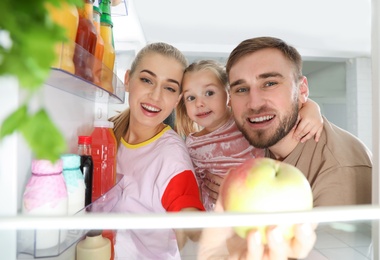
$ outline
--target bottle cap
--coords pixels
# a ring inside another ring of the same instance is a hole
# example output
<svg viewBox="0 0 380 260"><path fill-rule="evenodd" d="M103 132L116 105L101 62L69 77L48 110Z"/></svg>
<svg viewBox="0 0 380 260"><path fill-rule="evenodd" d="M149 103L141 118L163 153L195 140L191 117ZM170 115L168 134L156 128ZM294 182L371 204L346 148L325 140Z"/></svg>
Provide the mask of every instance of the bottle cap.
<svg viewBox="0 0 380 260"><path fill-rule="evenodd" d="M92 137L90 136L78 136L78 144L91 144L92 142Z"/></svg>
<svg viewBox="0 0 380 260"><path fill-rule="evenodd" d="M102 13L101 9L97 6L94 5L93 7L93 11L98 13L100 16Z"/></svg>
<svg viewBox="0 0 380 260"><path fill-rule="evenodd" d="M63 169L79 168L80 166L80 156L76 154L63 154L61 157L63 164Z"/></svg>
<svg viewBox="0 0 380 260"><path fill-rule="evenodd" d="M97 236L102 235L102 230L91 230L85 235L88 237L93 237Z"/></svg>
<svg viewBox="0 0 380 260"><path fill-rule="evenodd" d="M112 27L113 27L113 23L111 19L112 19L111 16L102 14L101 17L100 22L108 25Z"/></svg>

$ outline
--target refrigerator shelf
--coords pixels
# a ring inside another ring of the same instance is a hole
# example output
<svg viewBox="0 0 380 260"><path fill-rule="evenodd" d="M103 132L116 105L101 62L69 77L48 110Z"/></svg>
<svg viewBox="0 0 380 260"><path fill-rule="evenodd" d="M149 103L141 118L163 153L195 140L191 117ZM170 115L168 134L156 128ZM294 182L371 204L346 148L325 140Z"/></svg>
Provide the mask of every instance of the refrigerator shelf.
<svg viewBox="0 0 380 260"><path fill-rule="evenodd" d="M62 50L57 62L52 67L50 76L45 83L50 86L54 87L85 99L98 102L120 104L124 103L125 97L125 87L122 81L109 68L80 46L74 43L75 47L76 59L75 68L68 66L64 61L64 55L67 53L66 46L62 43ZM109 94L108 98L104 98L106 94Z"/></svg>

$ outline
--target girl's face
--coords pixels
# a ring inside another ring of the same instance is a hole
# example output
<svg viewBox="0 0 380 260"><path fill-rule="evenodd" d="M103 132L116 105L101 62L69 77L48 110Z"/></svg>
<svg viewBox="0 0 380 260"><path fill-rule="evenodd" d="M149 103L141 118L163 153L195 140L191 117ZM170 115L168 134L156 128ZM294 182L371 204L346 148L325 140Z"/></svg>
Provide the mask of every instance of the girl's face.
<svg viewBox="0 0 380 260"><path fill-rule="evenodd" d="M199 125L203 127L206 132L212 132L224 124L229 119L228 94L224 86L220 82L214 73L207 69L194 72L185 72L183 83L183 96L188 116Z"/></svg>
<svg viewBox="0 0 380 260"><path fill-rule="evenodd" d="M156 127L161 124L166 119L176 106L181 98L180 91L180 85L183 75L183 66L173 58L166 57L160 54L153 53L145 55L137 66L135 72L131 75L128 70L125 77L126 90L129 92L130 122L131 127L140 125L148 127Z"/></svg>

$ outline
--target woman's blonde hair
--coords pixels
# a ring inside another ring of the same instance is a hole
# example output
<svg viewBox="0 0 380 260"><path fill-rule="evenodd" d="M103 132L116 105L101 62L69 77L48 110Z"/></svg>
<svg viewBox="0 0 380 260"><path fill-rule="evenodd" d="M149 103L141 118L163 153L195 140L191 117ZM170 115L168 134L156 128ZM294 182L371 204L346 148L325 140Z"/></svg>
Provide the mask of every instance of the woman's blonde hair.
<svg viewBox="0 0 380 260"><path fill-rule="evenodd" d="M226 91L228 91L228 79L226 71L224 66L218 62L213 60L200 60L189 65L184 72L184 77L186 73L204 71L202 70L207 70L215 74L220 83L224 86ZM190 119L187 114L185 104L183 96L176 108L176 113L175 118L176 130L178 134L184 137L188 136L191 133L197 132L201 130L201 127Z"/></svg>
<svg viewBox="0 0 380 260"><path fill-rule="evenodd" d="M145 56L149 54L153 54L154 53L162 55L166 57L172 58L179 62L183 67L184 71L188 64L186 57L178 49L171 45L166 43L160 42L156 42L158 43L153 43L149 44L140 50L132 63L130 70L130 75L133 75L135 72L137 67ZM125 135L129 127L130 112L128 108L122 112L114 117L110 118L110 121L114 122L114 131L117 142L119 147L121 138ZM180 88L180 93L182 92L182 88Z"/></svg>

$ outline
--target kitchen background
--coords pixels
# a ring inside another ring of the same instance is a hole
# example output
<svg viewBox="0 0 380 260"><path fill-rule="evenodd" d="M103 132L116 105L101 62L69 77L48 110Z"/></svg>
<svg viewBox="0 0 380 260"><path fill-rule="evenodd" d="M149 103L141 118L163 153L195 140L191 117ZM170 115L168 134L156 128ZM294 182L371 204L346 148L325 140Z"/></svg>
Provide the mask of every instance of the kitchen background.
<svg viewBox="0 0 380 260"><path fill-rule="evenodd" d="M373 151L376 159L378 146L373 140L378 140L377 134L372 135L373 112L378 114L376 104L372 104L373 87L371 77L371 20L380 9L373 9L377 1L363 0L323 0L316 2L301 0L283 1L279 0L259 1L196 0L192 1L164 0L160 1L150 0L125 0L112 8L114 27L115 48L117 53L116 64L118 77L123 80L125 71L140 48L149 42L162 41L172 44L184 52L190 61L207 58L215 59L224 62L233 48L242 40L253 37L267 35L281 38L296 47L304 58L304 74L309 78L310 97L319 103L323 114L330 120L358 137ZM120 104L86 99L53 86L46 84L34 102L36 109L43 104L64 135L69 145L69 152L75 153L77 149L77 136L91 133L94 118L110 116L128 106L128 95L122 100L111 100ZM20 135L13 135L0 143L0 215L17 215L21 207L21 197L29 174L32 155ZM0 120L18 106L24 95L13 78L2 77L0 81L3 93L0 97ZM15 233L0 230L0 244L10 252L16 252L15 243ZM375 172L377 172L377 161L375 161ZM378 173L373 177L378 181ZM67 86L73 82L67 81Z"/></svg>

